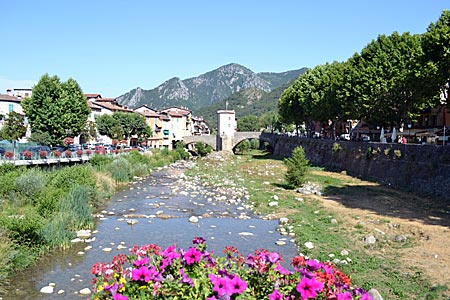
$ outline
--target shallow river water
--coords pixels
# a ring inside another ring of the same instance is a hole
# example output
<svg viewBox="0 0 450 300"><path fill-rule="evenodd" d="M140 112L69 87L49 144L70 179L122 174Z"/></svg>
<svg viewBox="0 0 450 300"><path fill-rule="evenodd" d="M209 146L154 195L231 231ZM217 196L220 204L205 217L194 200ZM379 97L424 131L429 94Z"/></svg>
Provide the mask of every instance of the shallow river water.
<svg viewBox="0 0 450 300"><path fill-rule="evenodd" d="M209 251L214 250L216 255L221 255L224 248L229 245L236 246L241 253L246 255L260 248L281 253L285 259L284 267L288 267L290 259L297 254L296 245L290 242L290 238L281 236L276 230L279 221L263 220L247 211L243 211L251 218L244 220L237 218L243 213L242 209L219 201L212 201L205 196L181 187L177 193L173 193L173 185L177 183L176 176L177 170L166 168L141 181L133 183L130 187L114 195L96 226L95 240L89 243L76 243L72 249L53 253L42 259L32 268L18 275L11 281L11 285L4 299L88 299L89 296L79 294L80 289L91 288L90 282L93 277L90 272L93 264L99 261L110 262L115 254L122 253L128 254L128 247L153 243L165 247L173 244L185 249L189 248L194 237L200 236L206 239ZM54 294L42 294L39 289L54 282L55 286ZM275 241L285 238L286 246L276 246ZM191 216L199 217L198 223L188 222ZM130 226L127 220L132 219L138 222ZM111 248L110 252L102 251L106 248ZM117 249L120 244L124 249ZM60 295L57 291L64 291Z"/></svg>

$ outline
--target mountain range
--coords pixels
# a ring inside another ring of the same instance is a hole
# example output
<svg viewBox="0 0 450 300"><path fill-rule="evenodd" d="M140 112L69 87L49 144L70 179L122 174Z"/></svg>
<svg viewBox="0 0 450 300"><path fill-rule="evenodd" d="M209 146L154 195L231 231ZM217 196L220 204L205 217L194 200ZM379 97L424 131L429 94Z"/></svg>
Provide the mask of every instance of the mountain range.
<svg viewBox="0 0 450 300"><path fill-rule="evenodd" d="M269 72L256 73L241 65L232 63L220 67L199 76L183 80L177 77L171 78L152 90L145 90L138 87L116 98L118 103L134 109L144 104L155 109L159 109L172 106L186 107L190 109L196 114L196 112L210 106L221 102L236 93L243 93L256 101L259 95L268 93L294 80L301 74L306 71L306 68L279 73Z"/></svg>

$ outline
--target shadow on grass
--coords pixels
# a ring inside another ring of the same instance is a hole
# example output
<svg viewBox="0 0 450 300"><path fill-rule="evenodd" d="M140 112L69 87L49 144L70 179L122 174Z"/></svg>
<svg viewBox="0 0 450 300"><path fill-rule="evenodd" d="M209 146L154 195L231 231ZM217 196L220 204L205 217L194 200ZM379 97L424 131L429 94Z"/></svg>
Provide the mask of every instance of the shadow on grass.
<svg viewBox="0 0 450 300"><path fill-rule="evenodd" d="M265 160L269 159L282 161L285 158L281 156L276 156L269 152L262 152L264 153L253 154L252 157L254 159L258 159Z"/></svg>
<svg viewBox="0 0 450 300"><path fill-rule="evenodd" d="M450 203L437 198L422 197L409 193L382 186L358 185L351 185L337 186L329 185L321 192L328 198L338 202L347 207L354 208L371 210L380 215L395 217L412 220L421 221L427 224L450 227Z"/></svg>

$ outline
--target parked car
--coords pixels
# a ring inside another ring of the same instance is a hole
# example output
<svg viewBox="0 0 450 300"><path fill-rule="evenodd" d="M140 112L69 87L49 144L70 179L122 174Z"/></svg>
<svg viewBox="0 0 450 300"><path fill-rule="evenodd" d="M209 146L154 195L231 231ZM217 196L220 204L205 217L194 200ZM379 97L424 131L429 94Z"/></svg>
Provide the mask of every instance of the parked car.
<svg viewBox="0 0 450 300"><path fill-rule="evenodd" d="M30 157L34 158L38 158L39 156L39 152L42 151L46 151L48 155L49 154L51 153L51 148L48 146L40 145L36 145L38 146L30 146L26 148L20 153L20 157L23 158L27 158L26 152L27 153L31 152L32 156Z"/></svg>

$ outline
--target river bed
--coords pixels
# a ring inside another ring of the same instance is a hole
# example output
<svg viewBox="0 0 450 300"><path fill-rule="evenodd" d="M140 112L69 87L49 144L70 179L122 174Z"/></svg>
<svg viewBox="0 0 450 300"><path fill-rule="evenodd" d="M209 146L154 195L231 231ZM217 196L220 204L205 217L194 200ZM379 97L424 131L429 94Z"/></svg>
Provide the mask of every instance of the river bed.
<svg viewBox="0 0 450 300"><path fill-rule="evenodd" d="M75 243L72 249L52 253L39 261L35 266L13 278L7 294L3 299L88 299L89 296L79 294L80 289L91 288L90 282L93 277L90 272L92 265L99 261L110 262L115 254L122 253L128 254L129 246L155 243L163 247L174 245L185 249L189 248L194 237L200 236L206 239L209 251L213 251L217 255L221 255L224 248L231 245L237 247L240 253L246 255L262 248L280 253L285 259L284 267L288 267L290 259L297 254L297 248L291 237L280 235L276 230L278 220L264 220L252 214L241 201L231 205L226 201L218 201L211 197L212 190L207 196L191 185L180 185L180 180L182 165L176 165L154 173L149 177L135 182L125 189L115 194L105 209L98 217L98 222L91 242ZM39 289L51 283L55 285L54 294L42 294ZM279 246L275 243L280 240L287 243L283 246ZM193 222L192 217L197 218L198 222Z"/></svg>

